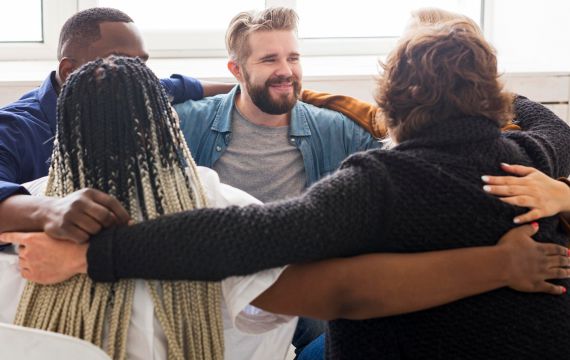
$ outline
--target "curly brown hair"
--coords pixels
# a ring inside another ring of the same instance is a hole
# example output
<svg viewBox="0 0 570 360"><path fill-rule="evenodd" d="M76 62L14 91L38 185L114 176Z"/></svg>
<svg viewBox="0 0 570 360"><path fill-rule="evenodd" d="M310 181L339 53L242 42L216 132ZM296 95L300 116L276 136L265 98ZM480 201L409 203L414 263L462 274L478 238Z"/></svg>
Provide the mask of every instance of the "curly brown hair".
<svg viewBox="0 0 570 360"><path fill-rule="evenodd" d="M472 24L462 19L458 19L427 27L421 28L402 39L398 46L388 57L385 64L380 63L384 71L378 78L376 100L387 121L387 125L395 139L400 142L413 137L423 128L436 121L469 116L482 116L497 121L498 126L502 126L513 119L513 95L503 90L503 85L499 78L495 51L485 40L481 34L472 30Z"/></svg>

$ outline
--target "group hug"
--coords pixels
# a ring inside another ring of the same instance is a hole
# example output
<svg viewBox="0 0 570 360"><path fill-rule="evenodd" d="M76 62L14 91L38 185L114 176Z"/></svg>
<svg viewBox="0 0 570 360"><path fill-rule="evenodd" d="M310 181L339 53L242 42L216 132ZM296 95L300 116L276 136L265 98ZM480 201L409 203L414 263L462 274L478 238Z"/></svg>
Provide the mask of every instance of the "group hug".
<svg viewBox="0 0 570 360"><path fill-rule="evenodd" d="M217 360L285 360L292 343L298 360L411 359L564 359L568 354L565 341L570 333L569 259L570 209L570 126L542 105L505 89L497 65L497 54L473 19L436 8L414 10L400 39L380 66L373 104L355 98L304 88L297 32L298 16L291 8L277 7L236 14L226 31L227 67L236 80L234 84L207 82L179 74L160 80L145 63L149 56L137 26L127 14L112 8L91 8L72 15L61 29L57 55L58 66L37 89L0 108L0 322L70 335L100 346L112 359Z"/></svg>

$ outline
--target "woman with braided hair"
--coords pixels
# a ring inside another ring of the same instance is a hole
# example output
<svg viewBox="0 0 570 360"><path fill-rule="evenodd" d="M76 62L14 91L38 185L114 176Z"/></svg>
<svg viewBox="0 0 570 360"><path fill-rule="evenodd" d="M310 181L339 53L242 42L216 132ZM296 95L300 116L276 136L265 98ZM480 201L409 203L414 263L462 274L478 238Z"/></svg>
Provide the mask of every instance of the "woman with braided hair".
<svg viewBox="0 0 570 360"><path fill-rule="evenodd" d="M58 100L58 127L45 195L63 197L85 187L105 192L118 199L135 223L163 215L207 206L210 200L215 205L226 205L225 195L236 204L248 204L257 200L236 189L222 186L211 170L200 169L211 194L207 194L179 128L177 119L157 78L139 59L120 57L111 57L88 63L72 75L66 83ZM219 360L224 359L224 335L222 317L222 290L220 282L154 281L126 280L113 283L93 283L86 275L80 275L60 284L47 286L29 282L24 289L15 318L15 324L58 332L87 340L105 349L113 359L148 359L153 352L153 358ZM245 338L229 325L238 321L243 308L264 289L260 282L272 283L280 271L271 271L254 277L230 279L223 283L227 294L223 307L235 315L230 321L225 314L226 335L229 339L230 350L235 350L235 342L241 342L241 352L234 351L225 358L262 359L280 352L284 355L295 324L294 318L263 313L267 331L273 328L272 322L286 325L266 336ZM265 343L274 343L271 353L255 350ZM163 345L154 346L157 336L166 338ZM153 310L159 324L147 321ZM156 334L147 339L144 333L153 328ZM248 282L257 287L247 295ZM139 293L138 308L135 302L135 292ZM147 314L131 321L132 315ZM133 330L129 324L137 324Z"/></svg>

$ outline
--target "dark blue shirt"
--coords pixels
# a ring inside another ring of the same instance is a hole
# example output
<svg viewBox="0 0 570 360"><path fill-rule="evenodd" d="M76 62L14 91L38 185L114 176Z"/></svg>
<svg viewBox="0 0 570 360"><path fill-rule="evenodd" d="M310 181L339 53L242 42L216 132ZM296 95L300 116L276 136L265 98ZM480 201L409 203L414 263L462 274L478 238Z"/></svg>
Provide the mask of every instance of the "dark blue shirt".
<svg viewBox="0 0 570 360"><path fill-rule="evenodd" d="M55 70L47 78L40 87L25 94L19 100L0 108L0 201L16 193L28 193L20 184L47 175L53 147L53 143L56 127L56 109L57 99ZM203 95L203 89L199 81L193 78L173 74L170 78L161 80L162 85L174 103L182 102L191 99L201 99Z"/></svg>

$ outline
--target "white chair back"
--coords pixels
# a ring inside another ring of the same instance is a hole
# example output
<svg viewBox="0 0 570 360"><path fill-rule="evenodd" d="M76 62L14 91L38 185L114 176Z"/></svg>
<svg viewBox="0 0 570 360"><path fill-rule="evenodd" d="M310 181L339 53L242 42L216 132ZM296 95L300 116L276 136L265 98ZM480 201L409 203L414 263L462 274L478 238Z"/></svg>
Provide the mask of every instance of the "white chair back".
<svg viewBox="0 0 570 360"><path fill-rule="evenodd" d="M2 323L0 323L0 359L14 360L110 360L110 358L103 350L92 344L83 340L61 334Z"/></svg>

